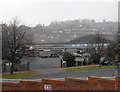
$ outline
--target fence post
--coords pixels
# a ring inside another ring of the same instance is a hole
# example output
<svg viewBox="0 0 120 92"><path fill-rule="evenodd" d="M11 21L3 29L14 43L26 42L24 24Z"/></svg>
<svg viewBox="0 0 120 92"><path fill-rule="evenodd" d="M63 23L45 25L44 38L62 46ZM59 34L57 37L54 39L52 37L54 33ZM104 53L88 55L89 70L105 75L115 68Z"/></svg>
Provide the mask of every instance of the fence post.
<svg viewBox="0 0 120 92"><path fill-rule="evenodd" d="M28 71L29 69L29 61L28 63Z"/></svg>
<svg viewBox="0 0 120 92"><path fill-rule="evenodd" d="M61 60L61 69L62 67L62 58Z"/></svg>

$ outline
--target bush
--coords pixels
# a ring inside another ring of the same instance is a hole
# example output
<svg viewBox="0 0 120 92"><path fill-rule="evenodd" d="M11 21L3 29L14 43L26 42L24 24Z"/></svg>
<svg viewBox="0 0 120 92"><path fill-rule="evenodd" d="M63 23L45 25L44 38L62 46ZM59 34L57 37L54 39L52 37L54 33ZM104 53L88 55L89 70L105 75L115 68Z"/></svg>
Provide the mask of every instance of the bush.
<svg viewBox="0 0 120 92"><path fill-rule="evenodd" d="M63 60L66 61L67 61L67 65L68 67L73 66L75 66L76 62L75 60L75 56L72 54L68 52L64 52L63 55Z"/></svg>
<svg viewBox="0 0 120 92"><path fill-rule="evenodd" d="M93 64L99 64L100 59L98 54L97 53L93 53L90 57L90 62L91 60Z"/></svg>

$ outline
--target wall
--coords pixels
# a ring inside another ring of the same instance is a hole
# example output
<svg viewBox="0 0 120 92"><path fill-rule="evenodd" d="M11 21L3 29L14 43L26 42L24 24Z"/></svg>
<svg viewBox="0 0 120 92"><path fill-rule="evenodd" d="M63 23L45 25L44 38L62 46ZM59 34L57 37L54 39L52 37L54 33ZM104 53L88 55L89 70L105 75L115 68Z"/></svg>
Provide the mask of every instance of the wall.
<svg viewBox="0 0 120 92"><path fill-rule="evenodd" d="M87 90L87 91L90 90L105 90L105 92L107 91L110 92L110 91L113 92L119 90L119 92L120 92L120 77L118 77L114 80L110 79L99 78L95 77L88 77L88 80L77 79L71 78L66 78L63 80L56 80L46 79L42 79L42 81L21 81L18 83L3 82L2 85L2 90L44 90L44 85L46 84L50 84L52 86L52 90L84 90L82 91Z"/></svg>

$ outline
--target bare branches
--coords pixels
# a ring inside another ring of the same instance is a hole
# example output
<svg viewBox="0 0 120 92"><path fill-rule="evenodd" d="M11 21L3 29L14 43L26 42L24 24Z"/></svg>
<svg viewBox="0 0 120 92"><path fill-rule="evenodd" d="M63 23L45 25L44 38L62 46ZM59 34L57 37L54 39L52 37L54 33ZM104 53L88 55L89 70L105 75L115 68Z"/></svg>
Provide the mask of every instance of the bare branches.
<svg viewBox="0 0 120 92"><path fill-rule="evenodd" d="M5 55L6 53L7 55L6 60L8 56L10 62L12 63L12 68L13 66L13 64L16 63L17 60L23 57L24 48L26 43L25 39L26 40L25 36L26 38L26 33L28 29L28 28L22 25L19 25L19 23L15 18L9 25L5 25L1 26L3 27L3 31L4 37L2 38L4 38L3 42L3 46L5 46L7 51L9 52L7 53L5 51ZM11 73L12 75L13 71L11 68ZM5 40L5 44L4 42Z"/></svg>
<svg viewBox="0 0 120 92"><path fill-rule="evenodd" d="M90 52L92 58L93 57L94 59L94 56L97 56L96 60L94 61L98 63L100 62L100 58L105 56L105 50L109 44L110 43L106 41L109 41L103 37L102 38L102 34L100 34L99 30L98 32L95 36L94 34L94 38L92 42L91 43L90 48L91 48L89 52Z"/></svg>

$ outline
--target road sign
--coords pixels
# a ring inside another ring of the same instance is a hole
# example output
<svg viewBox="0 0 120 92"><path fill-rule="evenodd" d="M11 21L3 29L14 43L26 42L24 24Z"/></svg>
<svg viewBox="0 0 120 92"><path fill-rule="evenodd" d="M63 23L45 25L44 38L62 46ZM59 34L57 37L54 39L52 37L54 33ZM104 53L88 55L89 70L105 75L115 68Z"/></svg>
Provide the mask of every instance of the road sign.
<svg viewBox="0 0 120 92"><path fill-rule="evenodd" d="M46 84L44 84L44 90L48 90L48 91L52 90L52 85Z"/></svg>
<svg viewBox="0 0 120 92"><path fill-rule="evenodd" d="M84 59L79 57L76 57L75 61L84 61Z"/></svg>

